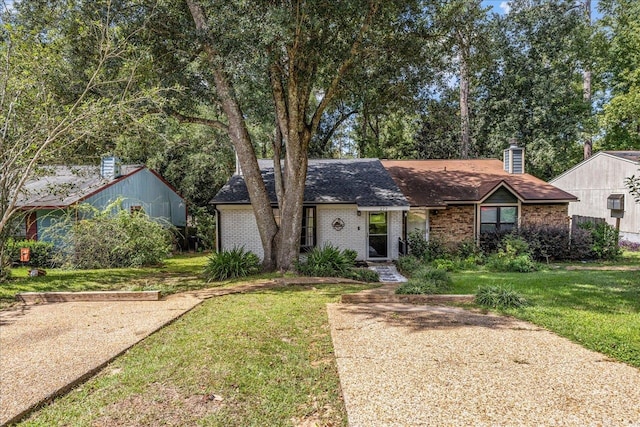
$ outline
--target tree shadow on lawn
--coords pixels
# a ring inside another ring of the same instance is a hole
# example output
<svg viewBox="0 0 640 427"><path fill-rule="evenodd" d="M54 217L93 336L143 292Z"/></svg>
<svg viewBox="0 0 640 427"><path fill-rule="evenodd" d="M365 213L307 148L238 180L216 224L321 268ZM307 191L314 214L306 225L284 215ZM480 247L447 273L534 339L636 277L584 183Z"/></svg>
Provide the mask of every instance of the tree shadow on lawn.
<svg viewBox="0 0 640 427"><path fill-rule="evenodd" d="M415 332L430 330L442 330L474 327L504 330L517 330L540 331L545 329L509 316L489 313L483 310L476 309L472 310L449 306L433 306L402 304L355 304L351 305L338 305L336 310L357 317L357 324L363 326L372 322L383 322L393 327L409 328Z"/></svg>

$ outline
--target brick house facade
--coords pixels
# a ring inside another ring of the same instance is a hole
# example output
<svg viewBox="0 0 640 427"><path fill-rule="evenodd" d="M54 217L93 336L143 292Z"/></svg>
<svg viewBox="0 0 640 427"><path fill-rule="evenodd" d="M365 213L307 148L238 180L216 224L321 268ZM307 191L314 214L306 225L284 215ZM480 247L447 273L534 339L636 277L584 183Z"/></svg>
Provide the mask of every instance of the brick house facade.
<svg viewBox="0 0 640 427"><path fill-rule="evenodd" d="M427 240L435 239L445 244L456 244L470 240L479 241L481 234L496 231L504 232L525 225L540 224L569 225L568 216L569 202L575 201L577 197L524 172L524 150L512 145L505 153L505 162L494 159L446 160L383 160L383 164L411 205L406 223L405 236L417 230L423 233Z"/></svg>

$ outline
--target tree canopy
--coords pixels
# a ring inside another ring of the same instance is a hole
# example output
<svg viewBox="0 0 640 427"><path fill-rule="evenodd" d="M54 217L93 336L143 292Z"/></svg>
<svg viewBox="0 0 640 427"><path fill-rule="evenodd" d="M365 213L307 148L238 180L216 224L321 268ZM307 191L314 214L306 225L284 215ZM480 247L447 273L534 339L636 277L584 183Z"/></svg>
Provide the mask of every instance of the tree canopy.
<svg viewBox="0 0 640 427"><path fill-rule="evenodd" d="M195 205L205 206L232 170L233 148L243 169L265 251L265 268L290 269L297 255L307 158L312 157L460 158L498 156L513 137L526 149L527 171L547 180L581 160L584 135L593 135L594 148L636 148L640 142L639 63L640 6L632 0L599 0L602 18L590 26L585 22L584 3L571 0L513 0L508 13L496 14L479 2L422 0L306 1L103 0L89 1L22 0L3 12L2 29L2 149L3 161L19 166L16 177L30 176L39 162L94 162L100 154L114 151L127 161L145 162L158 169ZM278 209L289 221L277 224L257 164L257 157L272 157L278 176ZM3 172L6 189L1 198L5 205L21 183ZM587 101L582 90L585 71L593 73L593 98ZM7 160L9 153L19 153L27 159L38 158L33 164ZM4 208L4 223L13 211Z"/></svg>

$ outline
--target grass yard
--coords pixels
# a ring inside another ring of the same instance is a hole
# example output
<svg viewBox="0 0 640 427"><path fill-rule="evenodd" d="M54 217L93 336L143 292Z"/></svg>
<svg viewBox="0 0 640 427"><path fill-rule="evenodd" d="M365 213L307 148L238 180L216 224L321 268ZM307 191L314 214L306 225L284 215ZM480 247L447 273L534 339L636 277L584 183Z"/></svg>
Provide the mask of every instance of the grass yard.
<svg viewBox="0 0 640 427"><path fill-rule="evenodd" d="M342 293L359 291L367 285L323 285L314 287L290 287L210 299L174 323L148 338L108 366L94 378L36 413L19 425L32 426L71 425L75 426L186 425L222 426L239 425L245 426L346 425L346 414L341 396L325 303L336 302Z"/></svg>
<svg viewBox="0 0 640 427"><path fill-rule="evenodd" d="M505 313L535 323L583 345L587 348L598 351L636 367L640 368L640 271L567 270L563 268L529 273L504 273L468 272L453 274L454 293L474 294L479 284L507 285L520 293L530 301L531 305L525 308L504 310Z"/></svg>
<svg viewBox="0 0 640 427"><path fill-rule="evenodd" d="M69 291L89 291L98 290L102 291L117 290L160 290L164 294L168 294L211 286L202 279L201 274L207 260L207 254L180 254L166 260L163 266L159 267L113 269L99 270L81 270L47 269L47 276L29 277L29 268L12 268L12 280L0 285L0 309L14 303L16 294L22 292Z"/></svg>

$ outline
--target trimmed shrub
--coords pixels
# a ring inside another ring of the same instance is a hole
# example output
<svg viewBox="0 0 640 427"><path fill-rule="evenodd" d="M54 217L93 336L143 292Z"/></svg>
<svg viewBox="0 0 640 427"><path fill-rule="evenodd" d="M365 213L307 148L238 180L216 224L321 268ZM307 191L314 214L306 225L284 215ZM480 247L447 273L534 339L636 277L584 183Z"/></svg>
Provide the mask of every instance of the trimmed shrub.
<svg viewBox="0 0 640 427"><path fill-rule="evenodd" d="M398 287L395 292L397 294L430 294L441 293L449 289L452 285L452 281L448 273L443 270L426 267L422 267L416 271L414 275L409 280Z"/></svg>
<svg viewBox="0 0 640 427"><path fill-rule="evenodd" d="M478 288L475 299L476 303L483 306L491 308L519 308L528 305L527 300L516 291L509 287L494 285L485 285Z"/></svg>
<svg viewBox="0 0 640 427"><path fill-rule="evenodd" d="M220 281L235 278L248 276L253 274L257 274L260 270L260 261L257 255L242 248L235 248L230 250L213 253L208 258L208 262L204 270L204 276L207 281Z"/></svg>
<svg viewBox="0 0 640 427"><path fill-rule="evenodd" d="M7 250L12 264L23 264L32 267L51 267L55 266L54 258L54 247L53 243L41 241L8 239L7 244ZM28 248L30 251L30 261L26 263L20 263L20 252L21 248Z"/></svg>

